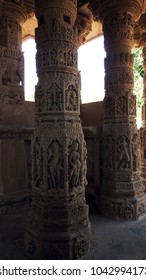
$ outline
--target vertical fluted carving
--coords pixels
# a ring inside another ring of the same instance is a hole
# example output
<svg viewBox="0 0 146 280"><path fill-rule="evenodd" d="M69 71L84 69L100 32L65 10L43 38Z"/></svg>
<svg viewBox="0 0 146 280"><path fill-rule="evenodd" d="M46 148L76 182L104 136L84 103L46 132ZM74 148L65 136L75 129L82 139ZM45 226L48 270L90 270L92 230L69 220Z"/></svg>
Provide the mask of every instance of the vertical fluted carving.
<svg viewBox="0 0 146 280"><path fill-rule="evenodd" d="M37 54L36 58L38 81L35 94L36 112L35 130L33 144L33 196L29 222L26 232L25 245L26 252L30 258L53 259L77 259L87 251L89 246L89 232L88 209L85 200L86 168L86 148L82 129L79 116L80 110L80 76L77 67L77 58L78 30L76 25L77 9L77 5L76 0L59 0L52 1L38 0L36 3L36 14L38 21L38 27L36 31Z"/></svg>

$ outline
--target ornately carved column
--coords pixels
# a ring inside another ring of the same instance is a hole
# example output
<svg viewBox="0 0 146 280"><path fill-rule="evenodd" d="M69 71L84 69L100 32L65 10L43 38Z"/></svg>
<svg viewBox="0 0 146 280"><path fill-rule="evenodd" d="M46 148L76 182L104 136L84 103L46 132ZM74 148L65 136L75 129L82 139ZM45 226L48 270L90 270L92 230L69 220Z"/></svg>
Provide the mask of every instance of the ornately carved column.
<svg viewBox="0 0 146 280"><path fill-rule="evenodd" d="M22 25L26 19L27 15L24 7L22 1L13 1L7 0L3 2L2 10L2 14L0 20L0 58L1 56L0 65L0 106L2 109L4 104L20 105L23 103L24 97L24 91L23 87L24 83L24 63L23 54L21 50L22 39L21 30Z"/></svg>
<svg viewBox="0 0 146 280"><path fill-rule="evenodd" d="M141 173L142 181L146 189L146 14L145 14L143 15L142 15L138 23L140 30L140 35L141 33L140 40L140 45L143 49L143 67L144 71L143 86L143 97L142 116L142 128L140 129L141 147Z"/></svg>
<svg viewBox="0 0 146 280"><path fill-rule="evenodd" d="M146 203L146 197L144 193L144 186L143 186L140 178L139 155L139 151L138 147L139 143L139 139L136 124L136 102L135 97L133 94L133 55L131 53L134 41L134 24L141 12L143 1L141 0L119 0L115 1L107 0L103 0L98 2L97 9L97 13L103 24L103 28L105 43L104 43L106 52L105 65L105 87L106 93L104 101L105 108L104 111L103 138L103 177L100 202L101 212L106 216L117 219L135 219L145 211Z"/></svg>
<svg viewBox="0 0 146 280"><path fill-rule="evenodd" d="M0 2L0 213L11 213L27 207L29 203L28 199L30 198L30 191L28 188L28 178L25 139L31 138L29 130L25 130L25 125L24 116L22 116L22 110L24 114L23 104L24 98L24 63L23 54L21 50L22 38L22 26L27 17L28 14L26 6L26 1L22 0L4 0Z"/></svg>
<svg viewBox="0 0 146 280"><path fill-rule="evenodd" d="M79 116L80 110L80 76L77 67L77 55L78 33L75 24L77 13L77 0L38 0L36 3L36 14L38 21L38 27L36 31L37 55L37 72L39 80L36 89L35 102L36 100L36 117L33 150L33 179L32 204L25 239L25 250L29 258L38 259L76 259L85 254L89 247L89 232L88 209L85 200L86 170L86 148Z"/></svg>

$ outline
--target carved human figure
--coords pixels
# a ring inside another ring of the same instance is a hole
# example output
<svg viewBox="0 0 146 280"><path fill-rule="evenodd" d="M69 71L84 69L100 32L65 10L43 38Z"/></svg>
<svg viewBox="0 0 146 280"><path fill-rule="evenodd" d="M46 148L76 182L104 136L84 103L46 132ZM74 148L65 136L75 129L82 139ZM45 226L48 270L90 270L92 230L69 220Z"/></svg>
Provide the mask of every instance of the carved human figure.
<svg viewBox="0 0 146 280"><path fill-rule="evenodd" d="M57 18L53 18L51 21L51 26L52 32L57 33L59 33L60 24L60 20L57 16Z"/></svg>
<svg viewBox="0 0 146 280"><path fill-rule="evenodd" d="M49 57L48 52L45 48L44 50L43 57L43 65L48 65L49 64L48 57Z"/></svg>
<svg viewBox="0 0 146 280"><path fill-rule="evenodd" d="M73 55L72 50L69 50L67 54L67 66L71 66L72 68L73 64Z"/></svg>
<svg viewBox="0 0 146 280"><path fill-rule="evenodd" d="M124 96L119 96L121 97L117 98L117 103L116 101L117 105L116 103L117 107L117 114L119 115L123 115L127 114L127 98Z"/></svg>
<svg viewBox="0 0 146 280"><path fill-rule="evenodd" d="M57 141L55 139L52 144L48 149L48 159L49 177L49 187L52 188L57 188L62 187L61 177L62 177L61 175L63 171L63 165L62 167L63 162L62 153L61 153L59 145Z"/></svg>
<svg viewBox="0 0 146 280"><path fill-rule="evenodd" d="M63 101L62 92L58 92L58 110L61 110L59 111L63 110Z"/></svg>
<svg viewBox="0 0 146 280"><path fill-rule="evenodd" d="M45 101L45 95L43 90L41 86L40 88L39 86L38 91L36 95L36 99L35 97L36 101L36 105L39 107L37 108L40 112L45 111L46 102Z"/></svg>
<svg viewBox="0 0 146 280"><path fill-rule="evenodd" d="M74 141L69 150L69 180L70 186L71 188L76 187L78 186L80 177L81 164L80 159L80 155L78 151L78 147L79 147L78 143Z"/></svg>
<svg viewBox="0 0 146 280"><path fill-rule="evenodd" d="M106 151L105 164L107 169L114 169L114 145L113 140L110 134L106 139Z"/></svg>
<svg viewBox="0 0 146 280"><path fill-rule="evenodd" d="M10 88L7 92L4 92L2 91L4 94L1 99L3 103L8 104L22 104L23 100L23 92L17 88L17 89Z"/></svg>
<svg viewBox="0 0 146 280"><path fill-rule="evenodd" d="M57 53L55 49L52 49L51 54L51 64L53 65L57 65L58 63L57 57Z"/></svg>
<svg viewBox="0 0 146 280"><path fill-rule="evenodd" d="M128 149L128 145L127 140L125 135L122 135L118 140L117 146L118 158L118 168L124 170L128 168L128 164L130 160L129 152Z"/></svg>
<svg viewBox="0 0 146 280"><path fill-rule="evenodd" d="M73 89L70 99L70 108L73 112L75 109L77 104L76 99L76 93L74 89Z"/></svg>
<svg viewBox="0 0 146 280"><path fill-rule="evenodd" d="M49 92L47 92L47 98L46 99L47 103L46 101L47 105L46 103L47 109L48 111L51 110L52 101L51 97L51 93Z"/></svg>
<svg viewBox="0 0 146 280"><path fill-rule="evenodd" d="M42 182L42 156L40 144L40 141L37 136L35 143L36 141L35 150L35 154L36 170L36 174L34 174L35 178L35 185L37 188L41 186Z"/></svg>
<svg viewBox="0 0 146 280"><path fill-rule="evenodd" d="M58 59L59 61L60 66L61 65L65 65L65 55L63 51L64 50L60 50Z"/></svg>
<svg viewBox="0 0 146 280"><path fill-rule="evenodd" d="M136 171L136 170L138 166L138 136L136 133L133 137L132 146L132 152L133 166L134 171Z"/></svg>
<svg viewBox="0 0 146 280"><path fill-rule="evenodd" d="M2 81L3 85L10 85L10 84L14 85L19 86L22 81L22 77L20 71L20 67L18 66L18 62L16 61L15 63L13 60L13 63L8 63L8 65L5 72L2 77Z"/></svg>
<svg viewBox="0 0 146 280"><path fill-rule="evenodd" d="M77 103L76 96L76 92L73 85L69 85L68 89L66 91L66 106L67 110L74 111L76 109Z"/></svg>
<svg viewBox="0 0 146 280"><path fill-rule="evenodd" d="M55 82L49 89L48 94L48 99L50 103L50 110L53 111L58 111L62 110L63 106L62 90L59 87Z"/></svg>
<svg viewBox="0 0 146 280"><path fill-rule="evenodd" d="M84 140L83 151L83 173L84 185L86 186L88 182L86 177L87 175L87 150L86 143Z"/></svg>
<svg viewBox="0 0 146 280"><path fill-rule="evenodd" d="M68 111L69 110L70 98L70 94L67 90L66 93L66 110Z"/></svg>

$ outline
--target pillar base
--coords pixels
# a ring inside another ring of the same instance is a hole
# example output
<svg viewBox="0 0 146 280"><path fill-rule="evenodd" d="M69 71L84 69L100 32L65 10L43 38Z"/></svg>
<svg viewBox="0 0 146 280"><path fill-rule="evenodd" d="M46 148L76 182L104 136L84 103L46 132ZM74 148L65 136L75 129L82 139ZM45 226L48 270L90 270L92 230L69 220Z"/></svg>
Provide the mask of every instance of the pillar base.
<svg viewBox="0 0 146 280"><path fill-rule="evenodd" d="M77 259L84 255L89 250L90 238L90 224L88 218L88 207L82 197L82 193L77 191L76 195L69 198L65 198L63 194L55 194L55 192L51 194L47 194L46 192L39 193L39 191L35 190L33 196L31 208L29 214L28 225L26 229L25 236L25 252L28 259L58 259L62 260L67 259ZM58 201L58 204L54 203Z"/></svg>
<svg viewBox="0 0 146 280"><path fill-rule="evenodd" d="M31 194L29 192L21 194L23 193L18 193L11 195L1 195L0 198L0 215L3 214L13 214L29 210L31 201Z"/></svg>
<svg viewBox="0 0 146 280"><path fill-rule="evenodd" d="M61 233L57 232L57 233L52 232L52 233L49 232L37 233L31 230L31 228L28 228L25 235L25 252L28 259L34 259L55 260L74 260L79 258L87 253L89 249L89 236L90 228L85 227L85 228L80 229L80 231L71 233L72 234L66 233Z"/></svg>
<svg viewBox="0 0 146 280"><path fill-rule="evenodd" d="M134 220L139 219L137 218L145 213L146 213L146 197L145 193L143 193L138 197L123 199L117 199L111 198L102 194L101 193L100 202L100 213L107 217L110 218L117 220Z"/></svg>

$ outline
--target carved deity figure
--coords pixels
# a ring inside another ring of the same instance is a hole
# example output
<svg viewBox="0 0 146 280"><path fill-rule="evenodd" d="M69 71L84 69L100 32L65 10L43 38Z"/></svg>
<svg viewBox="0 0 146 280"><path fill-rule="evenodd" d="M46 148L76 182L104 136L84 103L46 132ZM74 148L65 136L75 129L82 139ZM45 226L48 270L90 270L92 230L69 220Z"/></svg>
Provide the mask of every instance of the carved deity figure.
<svg viewBox="0 0 146 280"><path fill-rule="evenodd" d="M127 98L124 96L120 96L117 100L117 114L119 115L123 115L127 114Z"/></svg>
<svg viewBox="0 0 146 280"><path fill-rule="evenodd" d="M84 185L86 186L88 183L86 176L87 176L87 150L86 143L84 140L83 151L83 173Z"/></svg>
<svg viewBox="0 0 146 280"><path fill-rule="evenodd" d="M132 152L133 164L133 168L135 172L138 166L138 136L136 133L133 137L132 146Z"/></svg>
<svg viewBox="0 0 146 280"><path fill-rule="evenodd" d="M52 49L51 54L51 65L57 65L58 63L57 57L57 53L55 49Z"/></svg>
<svg viewBox="0 0 146 280"><path fill-rule="evenodd" d="M77 96L76 91L73 85L69 85L68 89L66 91L66 109L70 111L75 111L77 106Z"/></svg>
<svg viewBox="0 0 146 280"><path fill-rule="evenodd" d="M49 106L50 111L61 111L63 108L63 102L62 91L59 86L55 83L49 88L48 95L48 103L50 103Z"/></svg>
<svg viewBox="0 0 146 280"><path fill-rule="evenodd" d="M60 50L58 59L59 61L58 60L59 64L60 65L65 65L65 53L61 50Z"/></svg>
<svg viewBox="0 0 146 280"><path fill-rule="evenodd" d="M22 77L20 72L20 68L17 61L16 62L12 61L13 62L9 63L7 67L5 72L2 77L2 81L3 85L12 85L19 86L22 81Z"/></svg>
<svg viewBox="0 0 146 280"><path fill-rule="evenodd" d="M51 189L62 187L62 183L61 180L62 176L61 175L63 171L63 160L62 153L61 153L59 145L57 141L54 141L50 147L49 145L48 152L48 159L49 177L49 188L53 188Z"/></svg>
<svg viewBox="0 0 146 280"><path fill-rule="evenodd" d="M60 25L60 19L58 18L53 18L51 21L51 28L52 32L57 33L59 33Z"/></svg>
<svg viewBox="0 0 146 280"><path fill-rule="evenodd" d="M42 156L40 144L40 141L37 136L35 143L35 153L34 157L35 155L36 168L34 176L35 176L35 185L37 188L41 186L42 182L42 173L43 175L42 166Z"/></svg>
<svg viewBox="0 0 146 280"><path fill-rule="evenodd" d="M111 136L112 135L109 135L106 140L106 156L105 160L106 168L110 169L114 169L114 147L113 140Z"/></svg>
<svg viewBox="0 0 146 280"><path fill-rule="evenodd" d="M78 143L74 141L69 150L69 180L70 186L71 188L76 187L78 186L80 177L81 164L80 159L80 155L78 151L78 147L79 147Z"/></svg>
<svg viewBox="0 0 146 280"><path fill-rule="evenodd" d="M39 86L36 91L35 97L37 110L40 112L45 111L45 106L46 106L45 102L46 104L45 99L45 95L43 90L41 86Z"/></svg>
<svg viewBox="0 0 146 280"><path fill-rule="evenodd" d="M125 135L122 135L118 140L117 148L118 156L118 168L122 170L124 170L128 168L128 166L130 159L128 148L128 145L127 140Z"/></svg>

